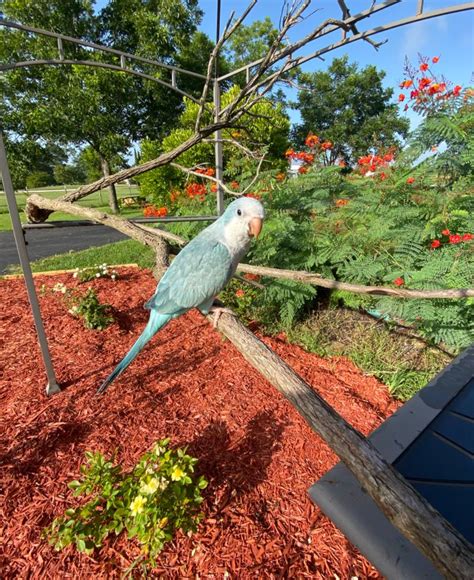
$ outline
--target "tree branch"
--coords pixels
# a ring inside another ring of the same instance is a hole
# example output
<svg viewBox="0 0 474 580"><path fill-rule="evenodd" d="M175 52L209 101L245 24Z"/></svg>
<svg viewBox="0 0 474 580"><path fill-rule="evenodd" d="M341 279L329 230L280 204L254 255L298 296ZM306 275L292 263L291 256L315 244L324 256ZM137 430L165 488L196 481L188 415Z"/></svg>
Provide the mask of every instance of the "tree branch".
<svg viewBox="0 0 474 580"><path fill-rule="evenodd" d="M379 296L383 295L407 299L432 299L436 298L455 299L474 297L474 288L463 289L415 290L397 288L357 285L324 278L311 272L280 269L246 264L239 264L238 271L247 273L251 273L278 279L288 279L326 288ZM50 211L61 211L95 221L116 229L132 238L152 247L156 242L156 238L160 237L182 246L186 245L186 240L167 231L136 224L125 219L92 209L79 206L64 201L45 198L37 194L33 194L27 199L37 207ZM202 173L197 176L203 177Z"/></svg>
<svg viewBox="0 0 474 580"><path fill-rule="evenodd" d="M455 580L472 578L474 566L474 547L421 496L393 466L388 463L370 441L365 438L349 424L333 409L300 377L268 347L239 322L234 316L224 313L218 318L217 327L233 344L250 364L260 372L291 404L306 421L313 431L320 436L341 459L392 524L422 552L446 578Z"/></svg>
<svg viewBox="0 0 474 580"><path fill-rule="evenodd" d="M238 270L242 272L256 274L281 279L287 279L301 282L316 286L324 287L329 289L342 290L354 293L365 294L377 296L390 296L398 298L413 299L433 299L437 298L454 299L474 297L474 288L458 289L422 290L416 290L397 288L373 286L358 285L325 278L311 272L288 270L243 264L239 264Z"/></svg>

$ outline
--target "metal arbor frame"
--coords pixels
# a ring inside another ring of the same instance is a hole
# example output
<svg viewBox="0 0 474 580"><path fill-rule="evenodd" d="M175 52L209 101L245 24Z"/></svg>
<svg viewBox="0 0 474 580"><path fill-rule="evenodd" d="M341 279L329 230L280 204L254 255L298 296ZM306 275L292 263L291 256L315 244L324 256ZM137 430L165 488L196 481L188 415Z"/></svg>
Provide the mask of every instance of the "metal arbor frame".
<svg viewBox="0 0 474 580"><path fill-rule="evenodd" d="M80 65L106 69L133 75L166 87L198 103L197 99L178 87L177 78L178 73L190 76L206 81L207 77L201 74L147 58L141 57L102 45L46 30L20 24L0 18L0 26L42 36L57 39L58 59L42 59L0 64L0 73L15 69L28 68L34 66L61 66ZM352 42L364 39L377 47L370 37L380 33L416 22L455 13L474 9L474 2L467 2L429 11L424 11L424 0L414 0L416 7L413 15L402 19L393 21L378 27L359 32L357 27L360 22L381 11L399 4L402 0L388 0L378 3L374 0L370 8L351 17L344 0L337 0L343 16L341 21L345 26L340 41L328 45L298 59L298 66ZM16 246L24 276L48 381L46 388L47 396L61 391L55 375L44 328L24 237L24 231L21 225L0 124L0 169L12 223ZM264 59L259 59L243 66L227 74L219 76L217 71L212 79L215 119L220 120L220 108L221 83L244 71L249 81L252 69L258 66ZM70 43L118 58L119 64L89 60L65 59L64 43ZM223 151L220 129L215 134L215 153L216 177L221 183L223 176ZM169 82L132 68L141 63L169 71ZM217 191L217 215L222 214L224 207L223 190L219 183ZM330 24L317 35L317 39L335 31L340 27ZM220 0L218 0L217 11L217 39L219 36ZM196 216L182 216L182 220L194 220ZM352 35L348 36L346 30L350 30ZM213 219L218 216L208 216Z"/></svg>

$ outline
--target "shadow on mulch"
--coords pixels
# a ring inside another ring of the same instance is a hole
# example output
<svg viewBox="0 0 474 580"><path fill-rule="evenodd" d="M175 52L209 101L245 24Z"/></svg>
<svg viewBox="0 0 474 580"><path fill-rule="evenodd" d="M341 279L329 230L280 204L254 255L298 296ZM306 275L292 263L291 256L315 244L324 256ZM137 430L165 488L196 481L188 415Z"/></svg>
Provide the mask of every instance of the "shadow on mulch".
<svg viewBox="0 0 474 580"><path fill-rule="evenodd" d="M48 294L40 300L56 371L65 391L48 400L44 394L44 376L23 280L2 282L0 368L0 430L0 565L2 578L119 578L138 555L138 546L123 536L111 537L90 557L69 549L56 554L41 538L41 530L75 501L66 483L77 477L87 449L115 455L127 471L138 459L158 439L170 436L174 446L187 446L188 453L198 458L197 470L209 481L202 507L205 516L192 538L180 533L167 545L150 577L171 578L229 578L233 580L291 578L325 580L334 576L372 578L379 575L307 498L307 488L337 461L335 456L280 394L259 375L228 342L223 340L195 311L174 321L155 337L128 370L113 383L104 397L95 396L96 389L133 344L149 317L142 304L152 293L156 284L148 271L134 271L115 282L100 280L91 282L103 301L111 304L119 321L102 332L87 330L67 312L59 296ZM352 363L342 358L322 359L284 341L261 336L262 340L295 369L303 378L361 432L367 433L398 407L382 384L358 372ZM57 282L71 283L71 276L62 275L37 281L51 287Z"/></svg>
<svg viewBox="0 0 474 580"><path fill-rule="evenodd" d="M278 418L273 411L260 411L248 423L244 434L240 440L232 442L226 423L222 421L214 421L207 426L201 435L190 443L188 449L190 454L199 458L199 469L206 477L210 483L207 493L212 494L218 488L225 484L239 496L247 493L267 479L267 470L272 461L272 457L281 447L281 441L287 422Z"/></svg>
<svg viewBox="0 0 474 580"><path fill-rule="evenodd" d="M0 457L0 467L11 470L11 474L23 475L32 474L37 471L42 464L50 461L49 455L55 456L62 451L67 451L71 445L85 440L93 427L86 423L70 422L59 422L55 425L48 424L49 429L45 435L45 425L40 423L22 435L22 440L10 450Z"/></svg>

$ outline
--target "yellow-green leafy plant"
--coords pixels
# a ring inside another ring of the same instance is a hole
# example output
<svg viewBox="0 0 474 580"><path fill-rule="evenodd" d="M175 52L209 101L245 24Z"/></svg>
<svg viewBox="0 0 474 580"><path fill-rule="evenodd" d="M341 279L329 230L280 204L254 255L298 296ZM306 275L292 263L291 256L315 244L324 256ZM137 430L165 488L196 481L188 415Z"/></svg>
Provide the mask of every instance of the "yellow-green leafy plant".
<svg viewBox="0 0 474 580"><path fill-rule="evenodd" d="M80 552L90 553L101 546L109 534L119 535L124 531L129 538L137 538L143 555L148 564L153 565L166 542L170 542L179 528L185 533L194 531L202 517L199 507L203 500L200 492L208 485L204 477L194 475L197 459L187 455L185 449L169 449L169 439L163 439L141 457L131 471L125 472L99 452L86 452L86 463L81 467L82 479L68 483L75 496L84 496L88 498L87 502L79 507L66 509L64 515L57 517L42 533L56 549L60 550L73 543Z"/></svg>

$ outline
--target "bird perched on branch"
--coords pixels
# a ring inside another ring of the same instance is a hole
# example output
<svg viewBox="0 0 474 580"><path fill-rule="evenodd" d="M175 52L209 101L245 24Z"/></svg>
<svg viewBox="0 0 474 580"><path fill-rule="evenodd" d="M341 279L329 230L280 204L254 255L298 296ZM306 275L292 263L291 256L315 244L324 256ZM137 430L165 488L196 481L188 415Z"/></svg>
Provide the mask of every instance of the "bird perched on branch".
<svg viewBox="0 0 474 580"><path fill-rule="evenodd" d="M249 249L252 238L258 237L262 227L264 216L264 209L260 202L251 197L240 197L229 205L222 216L196 236L176 257L158 284L154 295L144 306L150 310L150 317L145 329L126 355L100 387L97 393L104 393L112 381L125 370L155 334L172 319L178 317L194 307L198 308L203 314L215 313L215 325L220 314L224 309L212 306L216 295L223 289L235 272L238 264Z"/></svg>

